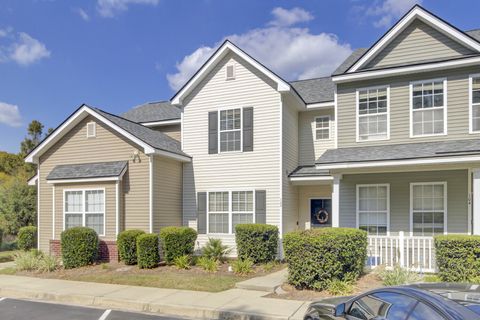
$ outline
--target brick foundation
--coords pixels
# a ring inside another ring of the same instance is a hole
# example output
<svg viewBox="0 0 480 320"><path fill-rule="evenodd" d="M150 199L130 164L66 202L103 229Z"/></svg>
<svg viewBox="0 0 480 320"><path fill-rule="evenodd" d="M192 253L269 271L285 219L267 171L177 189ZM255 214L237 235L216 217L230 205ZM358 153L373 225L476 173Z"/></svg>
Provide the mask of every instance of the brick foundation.
<svg viewBox="0 0 480 320"><path fill-rule="evenodd" d="M118 262L118 251L116 241L100 240L99 249L99 261L104 262ZM61 247L60 240L50 240L50 253L58 257L62 256L61 255Z"/></svg>

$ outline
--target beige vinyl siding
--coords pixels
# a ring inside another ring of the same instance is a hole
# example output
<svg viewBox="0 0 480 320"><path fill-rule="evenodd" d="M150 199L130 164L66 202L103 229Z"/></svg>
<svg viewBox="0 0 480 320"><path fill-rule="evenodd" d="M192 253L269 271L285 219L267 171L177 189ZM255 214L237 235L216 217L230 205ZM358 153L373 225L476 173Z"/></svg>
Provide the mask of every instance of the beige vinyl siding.
<svg viewBox="0 0 480 320"><path fill-rule="evenodd" d="M335 124L334 109L322 109L324 110L305 111L299 113L298 121L299 123L299 161L300 165L314 165L316 159L317 159L327 150L335 147ZM330 116L330 139L326 140L316 140L315 119L318 116Z"/></svg>
<svg viewBox="0 0 480 320"><path fill-rule="evenodd" d="M415 20L390 43L369 62L366 68L383 67L402 64L417 63L421 61L442 59L446 59L466 55L472 54L473 52L456 41L423 22L419 20Z"/></svg>
<svg viewBox="0 0 480 320"><path fill-rule="evenodd" d="M159 156L154 156L153 173L153 232L158 233L160 229L166 226L182 226L182 163L174 160Z"/></svg>
<svg viewBox="0 0 480 320"><path fill-rule="evenodd" d="M178 140L176 141L181 141L181 125L179 124L175 124L173 125L169 125L150 127L150 128L154 130L162 132L166 134L172 138Z"/></svg>
<svg viewBox="0 0 480 320"><path fill-rule="evenodd" d="M214 189L218 190L235 188L240 189L253 189L266 190L266 222L281 227L280 207L281 201L280 181L281 177L280 140L281 108L282 104L280 94L275 90L276 85L270 80L239 57L229 54L216 66L185 100L183 124L184 144L184 151L194 158L192 162L184 164L183 185L183 224L195 228L197 224L197 203L196 198L197 192L204 192ZM240 107L253 107L254 121L254 152L235 152L212 154L208 154L208 112L217 110L221 108L237 108ZM225 71L225 65L230 62L234 62L236 66L235 80L226 80ZM234 236L230 235L216 236L223 239L224 243L234 246ZM199 239L200 246L207 240L207 236L201 235Z"/></svg>
<svg viewBox="0 0 480 320"><path fill-rule="evenodd" d="M298 218L299 224L298 228L301 230L310 229L311 227L310 203L310 199L331 199L332 193L332 187L328 184L323 185L307 186L298 186L299 201L298 204L299 209L298 210L299 216Z"/></svg>
<svg viewBox="0 0 480 320"><path fill-rule="evenodd" d="M338 96L338 148L346 147L421 142L451 139L460 139L479 138L478 134L469 134L469 74L480 72L480 66L460 69L419 74L356 82L345 84L339 84L337 88ZM410 138L410 82L437 78L446 78L447 106L447 119L448 135ZM356 89L381 85L390 85L390 141L374 141L356 142Z"/></svg>
<svg viewBox="0 0 480 320"><path fill-rule="evenodd" d="M149 159L139 147L129 141L107 126L91 117L87 117L72 129L40 157L40 250L49 251L49 241L52 237L52 185L47 183L46 177L56 165L90 163L108 161L128 160L128 169L123 179L122 186L124 194L121 205L127 214L122 219L124 228L138 228L148 231L149 225ZM86 124L90 121L96 121L96 138L86 138ZM133 155L136 150L140 158L133 162ZM56 233L57 238L61 235Z"/></svg>
<svg viewBox="0 0 480 320"><path fill-rule="evenodd" d="M283 180L282 185L283 193L282 197L283 233L295 230L297 228L298 218L298 192L297 187L291 184L288 177L288 174L297 168L299 163L298 159L299 155L298 148L299 131L298 126L298 113L296 105L291 97L284 97L283 101L282 128L283 135L282 140L283 144L282 149L283 163L282 178Z"/></svg>
<svg viewBox="0 0 480 320"><path fill-rule="evenodd" d="M344 175L340 183L340 227L356 227L356 184L377 184L390 183L390 231L395 233L401 231L410 232L410 183L415 182L447 182L447 229L448 233L468 233L468 170L451 170L449 171L435 171L384 173L348 175Z"/></svg>

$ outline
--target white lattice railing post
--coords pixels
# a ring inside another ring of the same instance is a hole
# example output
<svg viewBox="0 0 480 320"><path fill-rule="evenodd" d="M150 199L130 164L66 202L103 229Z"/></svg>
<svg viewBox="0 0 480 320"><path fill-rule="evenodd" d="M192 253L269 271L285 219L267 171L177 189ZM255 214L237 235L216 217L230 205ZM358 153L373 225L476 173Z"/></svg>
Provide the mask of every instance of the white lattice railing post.
<svg viewBox="0 0 480 320"><path fill-rule="evenodd" d="M404 267L405 265L404 257L405 249L404 245L405 243L404 233L405 232L401 231L399 233L399 257L400 267Z"/></svg>

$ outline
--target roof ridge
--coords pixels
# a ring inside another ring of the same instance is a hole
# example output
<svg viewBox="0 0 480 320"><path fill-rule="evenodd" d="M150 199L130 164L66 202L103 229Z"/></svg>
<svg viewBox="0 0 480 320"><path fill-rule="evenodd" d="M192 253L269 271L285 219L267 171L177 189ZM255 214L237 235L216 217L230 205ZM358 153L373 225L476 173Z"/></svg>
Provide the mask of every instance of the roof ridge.
<svg viewBox="0 0 480 320"><path fill-rule="evenodd" d="M329 75L328 76L314 77L316 78L303 79L299 80L287 81L290 83L301 82L303 81L316 80L330 78L333 76Z"/></svg>

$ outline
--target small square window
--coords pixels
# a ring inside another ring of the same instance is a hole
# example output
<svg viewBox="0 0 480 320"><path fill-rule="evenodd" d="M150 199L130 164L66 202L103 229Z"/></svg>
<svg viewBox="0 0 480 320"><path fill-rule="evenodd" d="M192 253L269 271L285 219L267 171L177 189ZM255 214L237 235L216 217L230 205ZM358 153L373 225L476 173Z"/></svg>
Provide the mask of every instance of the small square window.
<svg viewBox="0 0 480 320"><path fill-rule="evenodd" d="M230 64L226 66L226 80L231 80L235 79L235 66L234 64Z"/></svg>
<svg viewBox="0 0 480 320"><path fill-rule="evenodd" d="M87 138L97 137L96 136L96 123L94 122L89 122L87 125Z"/></svg>

